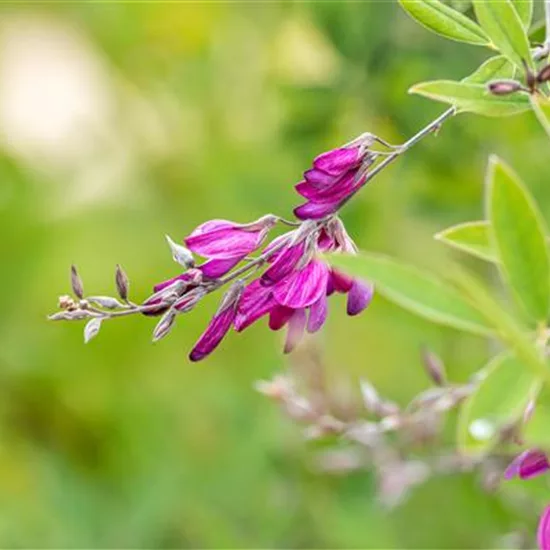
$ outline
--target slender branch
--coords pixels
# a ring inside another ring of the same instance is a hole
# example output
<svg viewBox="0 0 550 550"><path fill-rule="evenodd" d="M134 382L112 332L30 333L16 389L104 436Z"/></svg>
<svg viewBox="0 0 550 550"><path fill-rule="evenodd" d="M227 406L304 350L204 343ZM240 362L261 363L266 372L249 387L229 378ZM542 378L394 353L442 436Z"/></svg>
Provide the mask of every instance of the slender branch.
<svg viewBox="0 0 550 550"><path fill-rule="evenodd" d="M404 153L427 136L437 131L445 121L456 114L456 107L451 107L446 111L422 129L394 151L370 171L367 175L363 184L346 198L341 204L340 208L344 206L352 197L364 187L379 173ZM549 4L550 0L546 0Z"/></svg>

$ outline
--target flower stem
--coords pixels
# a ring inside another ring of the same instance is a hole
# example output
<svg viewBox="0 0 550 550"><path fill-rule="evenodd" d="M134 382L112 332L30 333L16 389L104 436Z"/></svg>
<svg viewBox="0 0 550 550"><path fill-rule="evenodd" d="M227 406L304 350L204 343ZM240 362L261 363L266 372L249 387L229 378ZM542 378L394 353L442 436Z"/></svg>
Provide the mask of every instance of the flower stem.
<svg viewBox="0 0 550 550"><path fill-rule="evenodd" d="M380 172L413 146L427 136L437 131L445 121L456 114L456 107L451 107L446 111L422 129L389 155L369 172L368 173L363 184L346 198L341 204L340 208L346 204L352 197ZM550 0L546 0L549 4Z"/></svg>

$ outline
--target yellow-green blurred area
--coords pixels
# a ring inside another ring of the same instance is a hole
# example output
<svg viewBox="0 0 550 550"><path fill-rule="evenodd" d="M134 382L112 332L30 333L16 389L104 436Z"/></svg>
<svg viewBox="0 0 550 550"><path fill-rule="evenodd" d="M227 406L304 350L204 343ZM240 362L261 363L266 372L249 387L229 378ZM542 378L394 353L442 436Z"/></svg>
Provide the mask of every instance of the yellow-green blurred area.
<svg viewBox="0 0 550 550"><path fill-rule="evenodd" d="M180 240L198 224L213 217L248 222L270 212L289 217L299 198L292 189L314 156L368 130L395 144L404 141L445 108L406 93L410 85L424 80L467 77L490 52L434 36L408 18L395 2L155 2L139 3L3 4L0 13L0 216L2 248L0 338L0 547L195 548L484 548L496 546L508 532L534 529L538 507L518 504L512 493L485 494L474 475L441 476L416 489L400 507L388 511L378 502L371 472L332 476L311 469L311 449L300 428L252 388L255 381L286 370L280 334L269 331L264 319L242 334L230 334L216 352L202 364L190 364L186 356L215 309L217 295L180 320L169 337L153 346L150 339L155 320L139 317L104 323L100 336L84 347L81 323L48 323L45 316L56 309L57 296L69 292L69 264L78 265L87 294L114 294L114 266L120 262L130 276L134 300L145 299L154 283L177 274L163 235ZM360 248L388 253L431 268L446 265L451 256L431 235L453 223L482 217L483 175L489 152L501 155L522 175L545 211L549 208L547 140L531 115L499 120L462 115L425 140L378 177L341 214ZM348 319L342 298L331 299L330 319L319 340L332 385L354 387L361 376L370 379L385 396L402 403L430 385L420 363L420 345L427 344L445 359L451 380L463 381L486 361L490 349L485 341L421 321L377 296L366 314ZM481 273L489 268L468 262Z"/></svg>

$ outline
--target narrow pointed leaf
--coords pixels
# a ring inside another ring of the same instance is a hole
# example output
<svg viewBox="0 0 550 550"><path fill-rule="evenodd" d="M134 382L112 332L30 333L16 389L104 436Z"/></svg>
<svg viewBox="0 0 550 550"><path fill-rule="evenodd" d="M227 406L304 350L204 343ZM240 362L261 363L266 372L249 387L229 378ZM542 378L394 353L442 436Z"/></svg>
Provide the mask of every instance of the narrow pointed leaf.
<svg viewBox="0 0 550 550"><path fill-rule="evenodd" d="M487 60L472 74L462 80L463 83L474 84L485 84L493 80L510 79L514 77L514 65L504 56L501 55L492 57Z"/></svg>
<svg viewBox="0 0 550 550"><path fill-rule="evenodd" d="M546 322L550 303L550 263L543 219L533 199L518 177L499 159L492 157L490 161L487 176L487 216L491 225L491 239L500 262L502 274L520 303L534 322Z"/></svg>
<svg viewBox="0 0 550 550"><path fill-rule="evenodd" d="M410 16L422 25L430 30L447 38L458 41L479 45L487 45L490 41L484 31L473 21L461 13L446 5L442 2L438 0L399 0L400 4Z"/></svg>
<svg viewBox="0 0 550 550"><path fill-rule="evenodd" d="M460 451L469 454L482 454L488 451L499 439L499 430L521 418L528 403L538 392L540 388L540 379L529 370L512 354L505 353L493 358L481 372L482 378L477 389L467 400L460 411L458 426L458 440Z"/></svg>
<svg viewBox="0 0 550 550"><path fill-rule="evenodd" d="M486 334L491 332L490 326L476 310L457 290L431 274L389 257L370 253L364 253L356 256L338 254L328 256L328 261L348 274L360 277L373 282L377 292L409 311L436 323L479 334Z"/></svg>
<svg viewBox="0 0 550 550"><path fill-rule="evenodd" d="M491 244L489 234L489 224L485 221L477 221L473 222L468 222L452 226L436 234L434 238L452 247L487 261L496 262L497 259Z"/></svg>
<svg viewBox="0 0 550 550"><path fill-rule="evenodd" d="M453 105L461 112L470 112L488 116L508 116L522 113L529 109L529 99L527 95L521 92L503 96L492 95L488 90L485 85L443 80L416 84L408 92L418 94L431 99Z"/></svg>
<svg viewBox="0 0 550 550"><path fill-rule="evenodd" d="M534 4L533 0L511 0L525 29L528 31L532 20Z"/></svg>
<svg viewBox="0 0 550 550"><path fill-rule="evenodd" d="M524 60L533 68L528 38L521 20L512 0L473 0L474 10L479 23L498 50L517 66L523 69L522 60Z"/></svg>

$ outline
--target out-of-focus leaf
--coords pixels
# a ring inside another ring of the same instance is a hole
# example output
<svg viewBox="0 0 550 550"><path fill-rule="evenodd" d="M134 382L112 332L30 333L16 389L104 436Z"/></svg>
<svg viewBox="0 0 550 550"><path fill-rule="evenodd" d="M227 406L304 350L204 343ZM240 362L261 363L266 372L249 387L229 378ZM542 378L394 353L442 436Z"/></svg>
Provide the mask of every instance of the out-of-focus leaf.
<svg viewBox="0 0 550 550"><path fill-rule="evenodd" d="M487 45L490 41L484 31L473 21L461 13L450 7L438 0L399 0L400 4L411 17L428 29L449 39L480 45Z"/></svg>
<svg viewBox="0 0 550 550"><path fill-rule="evenodd" d="M418 315L436 323L479 334L486 334L491 332L490 326L476 310L457 290L431 274L387 256L369 253L364 253L355 256L349 255L330 255L327 260L333 265L352 275L361 277L374 283L378 292L402 307Z"/></svg>
<svg viewBox="0 0 550 550"><path fill-rule="evenodd" d="M550 387L550 368L546 360L541 358L532 336L525 333L513 317L496 302L487 287L475 277L456 264L449 272L449 277L454 283L471 302L479 312L496 331L497 336L512 349L518 360L536 376L543 381Z"/></svg>
<svg viewBox="0 0 550 550"><path fill-rule="evenodd" d="M530 99L533 110L538 120L549 137L550 137L550 102L547 98L537 95L531 95Z"/></svg>
<svg viewBox="0 0 550 550"><path fill-rule="evenodd" d="M434 238L450 246L487 261L496 262L497 259L490 242L489 231L489 224L485 221L476 221L472 222L467 222L450 227L436 234Z"/></svg>
<svg viewBox="0 0 550 550"><path fill-rule="evenodd" d="M477 454L485 452L490 449L492 445L498 441L500 429L521 417L529 401L538 393L541 384L540 378L522 364L513 354L505 353L494 358L489 363L480 373L483 377L477 389L467 400L461 410L458 425L458 440L461 451L470 454Z"/></svg>
<svg viewBox="0 0 550 550"><path fill-rule="evenodd" d="M487 60L472 74L462 80L463 83L472 84L486 84L492 80L503 79L511 79L514 75L514 65L504 56L500 55L492 57Z"/></svg>
<svg viewBox="0 0 550 550"><path fill-rule="evenodd" d="M533 0L511 0L525 29L528 31L532 20L534 3L533 4Z"/></svg>
<svg viewBox="0 0 550 550"><path fill-rule="evenodd" d="M490 236L499 259L503 276L532 320L536 322L546 321L550 303L550 262L542 217L533 199L518 177L499 158L491 157L489 164L487 178L487 216L490 222Z"/></svg>
<svg viewBox="0 0 550 550"><path fill-rule="evenodd" d="M545 403L538 400L531 416L527 421L522 432L522 436L526 444L530 447L539 447L550 450L550 407Z"/></svg>
<svg viewBox="0 0 550 550"><path fill-rule="evenodd" d="M473 0L475 13L479 23L491 40L501 53L507 57L519 68L523 68L522 59L533 68L533 62L531 57L528 38L521 19L512 0Z"/></svg>
<svg viewBox="0 0 550 550"><path fill-rule="evenodd" d="M459 112L470 112L488 116L508 116L522 113L529 109L529 97L523 93L517 93L504 96L497 96L490 94L485 85L443 80L417 84L408 91L428 98L456 106Z"/></svg>

